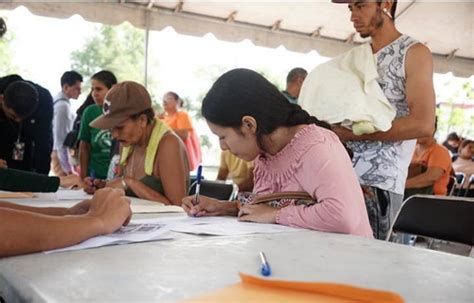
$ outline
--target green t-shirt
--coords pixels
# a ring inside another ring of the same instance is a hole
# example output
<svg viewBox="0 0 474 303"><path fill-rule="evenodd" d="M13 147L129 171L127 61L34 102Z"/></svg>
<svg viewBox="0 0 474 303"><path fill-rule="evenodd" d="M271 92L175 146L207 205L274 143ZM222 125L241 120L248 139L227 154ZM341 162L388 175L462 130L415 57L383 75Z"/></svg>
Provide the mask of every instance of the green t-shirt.
<svg viewBox="0 0 474 303"><path fill-rule="evenodd" d="M88 170L87 175L90 176L92 169L95 173L95 177L101 179L106 179L109 165L111 160L110 156L111 142L111 134L109 130L103 130L90 127L89 124L96 118L102 114L102 108L95 104L94 104L87 107L84 111L81 120L80 132L78 138L83 141L89 143L91 147L90 152Z"/></svg>

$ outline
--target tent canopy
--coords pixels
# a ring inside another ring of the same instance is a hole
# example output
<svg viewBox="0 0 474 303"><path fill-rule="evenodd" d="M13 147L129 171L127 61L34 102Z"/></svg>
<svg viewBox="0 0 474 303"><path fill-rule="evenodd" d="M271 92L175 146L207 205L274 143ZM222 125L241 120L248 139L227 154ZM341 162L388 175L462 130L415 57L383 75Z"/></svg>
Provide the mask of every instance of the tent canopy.
<svg viewBox="0 0 474 303"><path fill-rule="evenodd" d="M106 1L60 2L54 1L34 2L12 0L0 3L0 9L13 9L19 6L25 6L34 14L51 17L66 18L79 13L85 20L107 24L117 24L128 21L138 28L157 30L161 30L168 26L173 27L178 33L199 36L212 32L218 39L237 42L248 38L256 45L270 47L284 46L290 50L304 53L313 50L324 56L333 57L364 41L353 29L347 5L341 4L334 4L329 0L284 1L266 0L213 1L191 0L184 1L168 0L133 1L127 0ZM426 44L432 50L436 72L440 73L453 72L456 76L469 77L474 74L474 2L466 1L403 0L398 3L396 19L398 29Z"/></svg>

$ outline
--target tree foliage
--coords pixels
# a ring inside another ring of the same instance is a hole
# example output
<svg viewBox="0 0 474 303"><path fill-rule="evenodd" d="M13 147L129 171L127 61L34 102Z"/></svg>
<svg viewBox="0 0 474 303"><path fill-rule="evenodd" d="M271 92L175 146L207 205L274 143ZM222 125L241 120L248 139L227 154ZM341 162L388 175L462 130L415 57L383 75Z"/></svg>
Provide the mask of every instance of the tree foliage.
<svg viewBox="0 0 474 303"><path fill-rule="evenodd" d="M457 84L458 87L450 97L448 97L445 104L437 109L438 123L438 138L444 140L445 135L453 131L464 137L472 138L474 135L474 117L473 113L474 111L471 107L474 103L474 86L472 80L467 80L461 84ZM447 87L451 85L457 85L449 81L443 86Z"/></svg>
<svg viewBox="0 0 474 303"><path fill-rule="evenodd" d="M144 64L145 42L145 34L143 30L137 29L127 23L117 26L103 25L99 26L96 33L87 40L83 48L71 53L71 68L88 77L101 70L108 70L114 73L119 81L131 80L142 83L144 82Z"/></svg>
<svg viewBox="0 0 474 303"><path fill-rule="evenodd" d="M17 66L12 62L13 55L12 53L11 46L15 38L13 32L8 31L0 40L0 76L6 75L14 73L20 73Z"/></svg>

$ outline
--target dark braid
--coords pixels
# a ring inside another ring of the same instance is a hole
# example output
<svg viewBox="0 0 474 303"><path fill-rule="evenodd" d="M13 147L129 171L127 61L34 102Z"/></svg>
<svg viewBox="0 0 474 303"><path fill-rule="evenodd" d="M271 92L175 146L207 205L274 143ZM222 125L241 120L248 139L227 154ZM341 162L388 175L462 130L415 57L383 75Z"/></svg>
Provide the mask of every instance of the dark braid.
<svg viewBox="0 0 474 303"><path fill-rule="evenodd" d="M297 104L289 103L291 109L289 112L288 118L286 122L288 126L294 126L304 124L315 124L318 126L332 131L331 125L329 123L320 120L313 116L309 115L309 113L304 110ZM352 160L353 156L353 153L351 149L347 147L347 145L343 142L341 142Z"/></svg>
<svg viewBox="0 0 474 303"><path fill-rule="evenodd" d="M309 115L309 113L301 108L302 107L297 104L289 103L290 108L288 117L286 122L286 126L294 126L304 124L316 124L317 126L331 130L331 125L326 122L317 119L316 117Z"/></svg>

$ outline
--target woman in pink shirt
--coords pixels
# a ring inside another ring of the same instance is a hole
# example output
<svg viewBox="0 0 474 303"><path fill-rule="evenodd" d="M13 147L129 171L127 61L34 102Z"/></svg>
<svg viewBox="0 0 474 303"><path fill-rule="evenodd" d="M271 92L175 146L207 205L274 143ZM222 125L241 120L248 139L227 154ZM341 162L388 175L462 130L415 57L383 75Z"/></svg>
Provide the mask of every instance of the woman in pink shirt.
<svg viewBox="0 0 474 303"><path fill-rule="evenodd" d="M239 220L266 223L276 223L285 225L322 231L350 234L373 238L369 223L361 188L346 150L334 133L327 129L328 125L311 116L298 105L289 103L276 87L256 72L245 69L236 69L222 75L214 84L202 102L202 112L212 132L219 137L220 145L223 150L228 150L237 156L248 161L254 160L254 186L253 193L255 197L273 193L301 191L310 195L314 203L300 205L297 201L287 201L275 207L265 204L252 204L252 201L241 206L239 202L225 202L200 195L199 204L193 205L193 197L184 198L182 206L189 215L196 216L230 215L239 216Z"/></svg>

